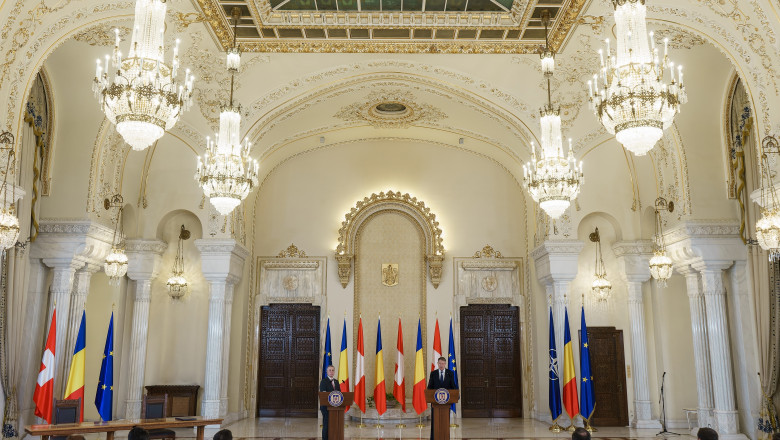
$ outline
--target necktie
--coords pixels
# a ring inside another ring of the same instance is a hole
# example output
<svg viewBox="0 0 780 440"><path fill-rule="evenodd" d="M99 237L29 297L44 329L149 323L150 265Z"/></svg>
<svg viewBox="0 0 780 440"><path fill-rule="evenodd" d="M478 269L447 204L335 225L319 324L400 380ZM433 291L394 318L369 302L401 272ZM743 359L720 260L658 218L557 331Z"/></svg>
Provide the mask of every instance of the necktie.
<svg viewBox="0 0 780 440"><path fill-rule="evenodd" d="M443 384L444 378L444 374L443 370L440 370L440 379Z"/></svg>
<svg viewBox="0 0 780 440"><path fill-rule="evenodd" d="M334 390L335 390L335 382L332 378L331 380L331 383Z"/></svg>

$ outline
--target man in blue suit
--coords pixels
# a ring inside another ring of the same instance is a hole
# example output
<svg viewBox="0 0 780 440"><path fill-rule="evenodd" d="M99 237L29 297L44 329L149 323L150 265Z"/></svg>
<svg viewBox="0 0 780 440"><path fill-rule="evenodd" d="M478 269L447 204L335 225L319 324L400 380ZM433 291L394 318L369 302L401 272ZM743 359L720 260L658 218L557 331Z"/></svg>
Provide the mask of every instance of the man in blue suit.
<svg viewBox="0 0 780 440"><path fill-rule="evenodd" d="M434 390L442 388L449 389L457 389L454 379L454 375L453 371L446 368L447 364L446 358L440 357L437 362L438 368L434 370L430 373L429 380L427 388ZM432 422L431 427L431 440L434 440L434 426Z"/></svg>

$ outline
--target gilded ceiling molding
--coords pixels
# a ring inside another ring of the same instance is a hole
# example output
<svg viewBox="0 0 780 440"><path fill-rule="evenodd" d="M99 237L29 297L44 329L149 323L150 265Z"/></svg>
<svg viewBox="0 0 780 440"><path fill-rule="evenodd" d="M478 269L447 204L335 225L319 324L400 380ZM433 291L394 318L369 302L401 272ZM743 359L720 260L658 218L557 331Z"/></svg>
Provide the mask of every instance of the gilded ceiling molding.
<svg viewBox="0 0 780 440"><path fill-rule="evenodd" d="M341 284L345 289L349 282L352 266L354 262L357 237L360 229L364 222L374 214L383 211L394 211L407 214L419 225L423 232L425 245L425 258L428 264L429 279L436 289L441 280L444 249L442 242L442 231L435 216L424 202L406 193L387 191L378 194L374 193L360 201L346 215L339 232L339 238L335 256L338 264L338 273Z"/></svg>
<svg viewBox="0 0 780 440"><path fill-rule="evenodd" d="M361 121L366 122L376 128L404 128L421 123L432 122L447 118L446 114L438 108L432 105L420 102L414 93L401 89L380 89L372 92L364 98L365 102L357 102L343 107L333 116L339 119L352 122Z"/></svg>

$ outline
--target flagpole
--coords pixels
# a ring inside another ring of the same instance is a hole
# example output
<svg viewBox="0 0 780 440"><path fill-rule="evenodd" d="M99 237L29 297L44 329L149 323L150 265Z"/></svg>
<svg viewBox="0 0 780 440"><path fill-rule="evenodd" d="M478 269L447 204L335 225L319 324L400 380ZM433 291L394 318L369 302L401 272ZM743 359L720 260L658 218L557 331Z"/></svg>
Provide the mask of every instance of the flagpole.
<svg viewBox="0 0 780 440"><path fill-rule="evenodd" d="M585 428L588 432L597 432L598 430L590 424L590 420L595 410L596 403L594 401L593 410L590 415L587 419L583 418L584 422Z"/></svg>
<svg viewBox="0 0 780 440"><path fill-rule="evenodd" d="M558 433L563 431L564 429L558 423L558 419L559 421L560 417L561 416L557 417L552 421L552 425L548 428L550 432Z"/></svg>

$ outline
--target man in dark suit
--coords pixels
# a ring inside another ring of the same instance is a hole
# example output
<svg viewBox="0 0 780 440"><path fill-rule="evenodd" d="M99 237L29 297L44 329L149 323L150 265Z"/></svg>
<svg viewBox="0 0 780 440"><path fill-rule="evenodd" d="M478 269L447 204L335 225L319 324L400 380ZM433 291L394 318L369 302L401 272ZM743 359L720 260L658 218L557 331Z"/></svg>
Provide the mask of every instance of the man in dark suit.
<svg viewBox="0 0 780 440"><path fill-rule="evenodd" d="M447 364L446 358L440 357L437 362L438 368L432 371L429 376L428 389L436 390L441 388L450 389L458 389L454 381L454 372L446 368ZM431 439L434 440L434 424L431 422Z"/></svg>
<svg viewBox="0 0 780 440"><path fill-rule="evenodd" d="M319 389L320 392L330 392L341 389L335 377L335 369L333 365L327 366L327 377L323 378L321 381ZM320 410L323 416L322 433L322 440L328 440L328 430L329 414L326 406L320 406Z"/></svg>

